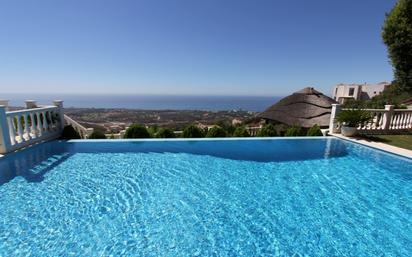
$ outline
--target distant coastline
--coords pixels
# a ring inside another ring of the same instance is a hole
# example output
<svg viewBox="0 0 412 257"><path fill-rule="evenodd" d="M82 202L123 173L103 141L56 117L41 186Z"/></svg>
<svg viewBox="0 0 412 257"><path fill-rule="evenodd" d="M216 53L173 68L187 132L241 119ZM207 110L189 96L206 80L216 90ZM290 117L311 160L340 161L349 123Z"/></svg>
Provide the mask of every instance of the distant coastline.
<svg viewBox="0 0 412 257"><path fill-rule="evenodd" d="M10 106L23 106L25 100L37 100L39 104L49 104L52 100L57 99L64 100L64 106L68 108L70 107L83 108L120 108L129 109L152 110L194 110L217 111L240 110L256 112L260 112L281 99L279 96L189 96L167 95L71 95L67 94L57 95L45 95L40 94L36 95L6 94L1 94L0 98L10 100Z"/></svg>

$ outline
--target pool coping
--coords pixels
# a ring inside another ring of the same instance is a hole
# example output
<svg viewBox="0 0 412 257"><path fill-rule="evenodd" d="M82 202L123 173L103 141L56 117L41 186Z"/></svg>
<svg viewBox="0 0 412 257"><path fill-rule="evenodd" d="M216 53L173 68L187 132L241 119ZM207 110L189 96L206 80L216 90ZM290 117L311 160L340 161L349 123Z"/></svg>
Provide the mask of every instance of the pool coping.
<svg viewBox="0 0 412 257"><path fill-rule="evenodd" d="M330 136L355 143L358 144L373 148L379 150L392 154L393 154L411 159L412 159L412 151L407 149L402 148L379 142L369 141L363 138L355 137L346 137L340 134L331 133Z"/></svg>
<svg viewBox="0 0 412 257"><path fill-rule="evenodd" d="M167 141L165 142L172 141L236 141L259 140L291 140L314 139L323 139L332 138L332 136L301 136L299 137L232 137L210 138L152 138L130 139L86 139L88 140L80 139L73 139L66 141L69 142L125 142L162 142Z"/></svg>

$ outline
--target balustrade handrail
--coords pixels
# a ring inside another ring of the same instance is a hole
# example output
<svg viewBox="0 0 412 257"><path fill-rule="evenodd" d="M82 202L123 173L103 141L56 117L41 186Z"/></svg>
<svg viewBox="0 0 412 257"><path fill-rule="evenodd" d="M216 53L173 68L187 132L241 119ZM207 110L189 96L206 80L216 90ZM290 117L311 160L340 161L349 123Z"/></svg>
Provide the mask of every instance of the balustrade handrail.
<svg viewBox="0 0 412 257"><path fill-rule="evenodd" d="M394 112L411 112L412 114L412 109L394 109Z"/></svg>
<svg viewBox="0 0 412 257"><path fill-rule="evenodd" d="M374 112L387 112L390 110L380 109L365 109L359 108L361 109L353 108L343 108L340 110L360 110Z"/></svg>
<svg viewBox="0 0 412 257"><path fill-rule="evenodd" d="M11 111L6 112L7 115L21 114L25 114L33 112L45 111L53 109L57 109L59 107L53 106L45 106L43 107L28 109L19 110Z"/></svg>
<svg viewBox="0 0 412 257"><path fill-rule="evenodd" d="M70 123L70 125L73 125L80 128L81 129L85 131L87 131L87 128L82 125L73 119L66 115L64 115L65 120L69 122L67 123Z"/></svg>
<svg viewBox="0 0 412 257"><path fill-rule="evenodd" d="M82 125L78 122L66 115L64 115L64 119L67 124L70 125L80 134L81 138L86 139L93 133L94 129L92 128L87 128Z"/></svg>

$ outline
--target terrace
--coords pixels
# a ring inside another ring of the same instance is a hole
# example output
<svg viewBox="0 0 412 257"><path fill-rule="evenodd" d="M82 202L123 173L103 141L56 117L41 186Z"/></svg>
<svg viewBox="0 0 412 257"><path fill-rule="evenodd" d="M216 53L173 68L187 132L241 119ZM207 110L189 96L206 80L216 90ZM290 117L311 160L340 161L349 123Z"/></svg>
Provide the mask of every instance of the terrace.
<svg viewBox="0 0 412 257"><path fill-rule="evenodd" d="M230 255L290 255L305 254L316 255L354 255L359 256L378 255L383 252L396 256L407 256L412 250L410 243L412 232L409 225L412 205L409 195L411 189L412 151L401 152L392 148L372 149L382 147L353 139L344 138L340 135L316 137L270 137L186 139L55 140L61 135L63 124L70 124L86 138L89 131L72 119L64 115L62 101L54 101L52 106L39 106L30 100L25 110L7 111L7 106L1 106L3 148L7 155L0 160L0 204L3 208L0 226L0 255L63 255L69 252L75 255L167 255L176 256L225 254ZM375 114L372 125L362 124L363 131L404 131L408 129L410 112L389 110L369 110ZM333 120L330 125L338 131L339 127ZM337 114L339 107L335 105L333 113Z"/></svg>

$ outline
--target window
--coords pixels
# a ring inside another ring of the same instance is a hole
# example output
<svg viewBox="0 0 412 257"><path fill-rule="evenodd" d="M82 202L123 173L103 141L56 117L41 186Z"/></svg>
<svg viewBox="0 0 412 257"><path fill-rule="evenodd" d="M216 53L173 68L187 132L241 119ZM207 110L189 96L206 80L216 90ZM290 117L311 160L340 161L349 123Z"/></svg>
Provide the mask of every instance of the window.
<svg viewBox="0 0 412 257"><path fill-rule="evenodd" d="M349 91L349 96L353 96L354 95L354 91L355 89L354 88L350 88Z"/></svg>

